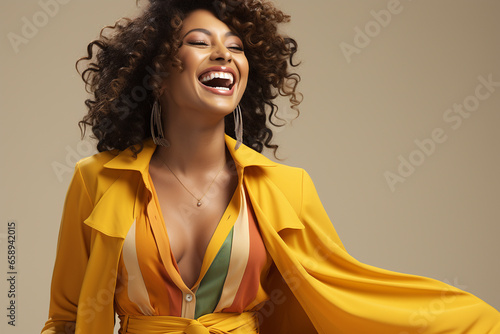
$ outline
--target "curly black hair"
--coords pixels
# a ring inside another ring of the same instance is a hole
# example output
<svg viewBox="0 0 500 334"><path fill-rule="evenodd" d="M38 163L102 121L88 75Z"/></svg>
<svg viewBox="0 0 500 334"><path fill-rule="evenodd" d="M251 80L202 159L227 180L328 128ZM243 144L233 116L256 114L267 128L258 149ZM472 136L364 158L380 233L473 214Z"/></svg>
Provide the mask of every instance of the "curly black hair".
<svg viewBox="0 0 500 334"><path fill-rule="evenodd" d="M182 64L176 55L181 44L180 32L183 20L189 13L197 9L207 9L239 35L244 43L244 50L250 66L247 88L240 102L244 123L243 143L261 153L264 147L273 149L276 154L277 145L271 143L273 133L267 122L275 126L284 125L275 123L278 107L273 101L279 96L287 97L293 109L299 114L298 107L303 96L295 90L301 78L298 74L290 71L290 67L298 67L293 58L297 51L297 43L294 39L281 35L278 31L278 24L289 21L290 17L264 0L151 0L147 8L136 19L122 18L112 26L102 28L99 38L87 45L87 56L81 58L75 63L78 71L80 61L86 61L85 68L81 74L87 90L92 96L84 102L89 111L79 123L83 138L87 126L91 126L94 137L98 140L97 148L100 152L113 149L121 151L130 148L135 155L143 149L142 140L151 137L149 122L153 103L158 96L162 79L166 73L166 64L171 64L182 70ZM225 132L234 138L234 121L231 114L225 117Z"/></svg>

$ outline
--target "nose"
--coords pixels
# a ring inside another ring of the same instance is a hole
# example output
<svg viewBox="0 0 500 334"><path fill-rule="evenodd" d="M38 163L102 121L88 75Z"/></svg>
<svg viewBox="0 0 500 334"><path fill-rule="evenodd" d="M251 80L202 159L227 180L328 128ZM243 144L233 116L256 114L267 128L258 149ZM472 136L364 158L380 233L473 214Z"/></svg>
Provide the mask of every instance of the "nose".
<svg viewBox="0 0 500 334"><path fill-rule="evenodd" d="M230 51L224 44L219 42L220 43L215 44L210 59L216 61L220 61L231 62L232 60L232 55Z"/></svg>

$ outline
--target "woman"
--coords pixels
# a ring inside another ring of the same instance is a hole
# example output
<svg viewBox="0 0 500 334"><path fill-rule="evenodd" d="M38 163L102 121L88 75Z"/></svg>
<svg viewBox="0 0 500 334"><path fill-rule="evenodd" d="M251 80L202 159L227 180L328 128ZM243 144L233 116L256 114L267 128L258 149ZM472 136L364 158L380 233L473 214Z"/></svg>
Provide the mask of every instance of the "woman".
<svg viewBox="0 0 500 334"><path fill-rule="evenodd" d="M152 0L150 5L140 17L120 23L89 45L87 59L90 63L82 75L95 97L87 102L89 113L82 122L83 126L91 126L101 153L78 162L68 193L62 220L52 286L49 319L41 333L113 333L115 311L119 316L122 333L500 333L500 314L481 300L463 291L431 279L386 271L360 263L348 255L324 211L310 178L303 170L274 163L261 155L262 147L277 148L271 144L272 132L266 125L266 118L272 119L276 109L273 100L280 95L287 96L294 108L300 103L296 88L299 77L290 71L296 49L296 42L277 33L277 25L289 18L268 2L255 0L167 1Z"/></svg>

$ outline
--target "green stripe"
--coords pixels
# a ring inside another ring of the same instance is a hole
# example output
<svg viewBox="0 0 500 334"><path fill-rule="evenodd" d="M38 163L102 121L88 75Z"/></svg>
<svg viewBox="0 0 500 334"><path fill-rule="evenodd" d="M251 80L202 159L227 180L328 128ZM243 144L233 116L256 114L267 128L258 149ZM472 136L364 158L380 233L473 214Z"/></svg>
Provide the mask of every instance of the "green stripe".
<svg viewBox="0 0 500 334"><path fill-rule="evenodd" d="M196 298L195 319L209 313L213 313L220 299L227 274L229 266L233 237L234 227L233 227L224 242L209 268L202 280L196 294Z"/></svg>

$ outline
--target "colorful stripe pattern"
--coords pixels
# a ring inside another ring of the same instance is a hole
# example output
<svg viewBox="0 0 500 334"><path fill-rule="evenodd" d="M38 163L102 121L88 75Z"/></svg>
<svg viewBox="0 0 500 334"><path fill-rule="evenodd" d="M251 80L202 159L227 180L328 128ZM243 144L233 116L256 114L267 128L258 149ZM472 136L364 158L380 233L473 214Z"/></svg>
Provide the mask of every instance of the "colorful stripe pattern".
<svg viewBox="0 0 500 334"><path fill-rule="evenodd" d="M271 265L271 260L267 253L258 229L252 207L241 182L217 227L207 248L199 278L193 287L189 288L183 282L169 244L168 237L156 193L152 187L152 197L143 212L139 214L125 241L120 264L121 271L125 273L118 282L115 297L116 308L119 315L155 315L176 316L196 319L204 315L215 312L241 312L254 310L269 298L261 283Z"/></svg>

